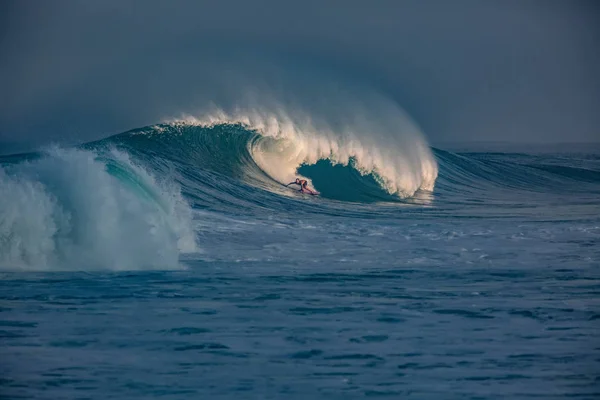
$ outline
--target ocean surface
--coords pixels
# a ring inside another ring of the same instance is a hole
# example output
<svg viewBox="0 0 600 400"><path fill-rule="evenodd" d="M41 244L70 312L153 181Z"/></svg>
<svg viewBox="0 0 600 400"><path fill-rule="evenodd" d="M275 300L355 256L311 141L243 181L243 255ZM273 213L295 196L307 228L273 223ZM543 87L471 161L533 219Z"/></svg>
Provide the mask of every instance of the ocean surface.
<svg viewBox="0 0 600 400"><path fill-rule="evenodd" d="M258 116L243 118L221 115L203 120L185 119L137 129L76 147L48 147L34 153L0 156L0 398L14 399L356 399L365 397L431 399L600 399L600 150L592 147L543 149L529 146L509 151L431 148L416 129L391 136L390 119L366 136L358 124L329 126ZM309 196L284 185L301 175L321 196Z"/></svg>

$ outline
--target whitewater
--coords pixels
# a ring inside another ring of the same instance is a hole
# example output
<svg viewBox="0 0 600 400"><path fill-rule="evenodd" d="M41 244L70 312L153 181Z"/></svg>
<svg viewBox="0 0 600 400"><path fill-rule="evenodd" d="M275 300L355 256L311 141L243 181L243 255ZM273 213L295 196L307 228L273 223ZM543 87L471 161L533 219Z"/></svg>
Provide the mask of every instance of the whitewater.
<svg viewBox="0 0 600 400"><path fill-rule="evenodd" d="M492 148L433 148L415 122L395 103L379 96L360 102L347 101L327 113L283 103L237 108L214 107L206 112L179 116L77 146L50 146L31 153L0 155L0 337L0 398L168 399L231 398L349 399L366 397L438 399L593 398L598 397L600 290L600 148L529 146L509 151ZM284 185L301 176L322 194L310 197Z"/></svg>

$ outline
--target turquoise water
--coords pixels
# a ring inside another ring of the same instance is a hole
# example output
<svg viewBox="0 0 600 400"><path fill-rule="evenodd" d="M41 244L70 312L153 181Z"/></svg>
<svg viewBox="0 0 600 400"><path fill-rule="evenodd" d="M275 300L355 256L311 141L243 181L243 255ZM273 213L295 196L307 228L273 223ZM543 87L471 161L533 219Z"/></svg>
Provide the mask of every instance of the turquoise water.
<svg viewBox="0 0 600 400"><path fill-rule="evenodd" d="M342 399L366 397L436 399L576 398L593 399L599 397L600 337L600 153L596 149L543 151L529 148L514 152L453 152L435 148L417 157L398 161L398 170L385 170L373 153L354 146L346 165L338 154L298 165L297 171L323 194L314 198L283 187L279 173L287 168L289 142L238 124L166 124L132 131L73 149L50 149L34 154L1 157L0 277L1 395L7 398L89 398ZM427 188L429 168L437 166L434 190Z"/></svg>

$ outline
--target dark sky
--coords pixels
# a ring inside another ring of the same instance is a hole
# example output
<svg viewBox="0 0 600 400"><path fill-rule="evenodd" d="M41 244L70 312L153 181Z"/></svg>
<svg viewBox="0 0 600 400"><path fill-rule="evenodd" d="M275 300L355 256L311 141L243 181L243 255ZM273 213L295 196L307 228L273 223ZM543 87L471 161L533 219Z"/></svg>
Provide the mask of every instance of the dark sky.
<svg viewBox="0 0 600 400"><path fill-rule="evenodd" d="M273 69L284 71L273 85L290 89L299 85L285 82L300 79L305 90L318 91L321 74L370 86L395 99L421 127L433 144L456 141L565 142L600 141L600 1L509 0L329 1L242 0L198 1L167 0L113 1L0 1L0 140L40 144L56 140L83 141L154 123L210 103L235 103L235 85L258 79L268 84ZM314 74L314 85L305 83Z"/></svg>

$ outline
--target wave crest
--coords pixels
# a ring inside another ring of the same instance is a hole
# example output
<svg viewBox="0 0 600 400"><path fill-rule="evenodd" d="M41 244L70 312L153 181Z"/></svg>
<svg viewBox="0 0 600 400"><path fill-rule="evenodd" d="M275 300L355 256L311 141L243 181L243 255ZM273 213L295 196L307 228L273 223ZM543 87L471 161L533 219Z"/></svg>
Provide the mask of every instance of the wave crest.
<svg viewBox="0 0 600 400"><path fill-rule="evenodd" d="M170 123L209 127L228 124L239 124L261 135L249 144L249 149L255 161L266 174L282 184L287 184L299 176L298 170L303 165L314 165L320 160L328 160L333 164L351 165L363 175L372 174L378 182L388 193L404 198L412 196L419 190L432 191L438 174L437 164L429 146L420 131L402 110L391 102L380 99L375 104L371 103L368 108L355 106L350 109L342 110L332 117L315 116L297 108L291 113L282 107L237 109L230 113L218 108L200 117L185 116Z"/></svg>

